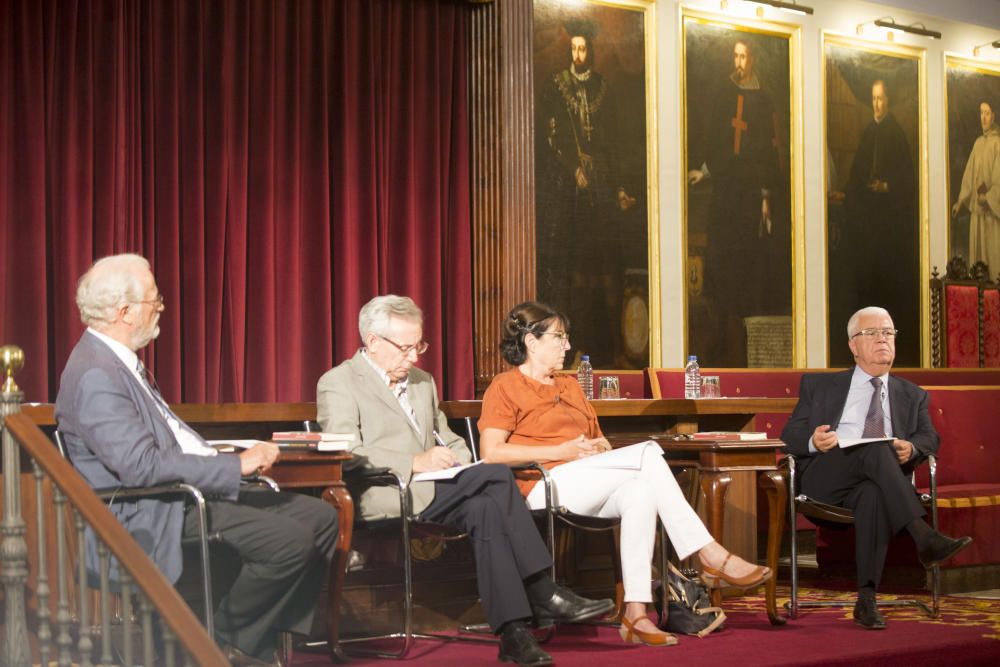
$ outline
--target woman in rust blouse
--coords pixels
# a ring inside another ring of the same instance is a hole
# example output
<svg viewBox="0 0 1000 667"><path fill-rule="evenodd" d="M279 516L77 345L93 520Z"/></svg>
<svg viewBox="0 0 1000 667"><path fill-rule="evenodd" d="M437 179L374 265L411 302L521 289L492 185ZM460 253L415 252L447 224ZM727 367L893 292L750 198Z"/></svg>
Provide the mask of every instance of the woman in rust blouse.
<svg viewBox="0 0 1000 667"><path fill-rule="evenodd" d="M527 302L514 307L502 324L501 353L513 369L496 376L485 394L479 424L483 460L511 464L538 462L551 470L557 504L581 515L621 518L621 558L626 607L620 632L626 642L663 646L677 643L676 637L658 630L646 613L651 600L651 564L658 516L681 560L697 552L703 569L702 579L710 586L754 587L772 576L768 568L751 564L730 553L713 539L685 498L657 446L644 449L638 469L609 468L598 465L565 465L612 449L602 433L595 414L573 376L557 375L570 348L566 317L542 304ZM544 487L531 481L519 483L531 509L544 508Z"/></svg>

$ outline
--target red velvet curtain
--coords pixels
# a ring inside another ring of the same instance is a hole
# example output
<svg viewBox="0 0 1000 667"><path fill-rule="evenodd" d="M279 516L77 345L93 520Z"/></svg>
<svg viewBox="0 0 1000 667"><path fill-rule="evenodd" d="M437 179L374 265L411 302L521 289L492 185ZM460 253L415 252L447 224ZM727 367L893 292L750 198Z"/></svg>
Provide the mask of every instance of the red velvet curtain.
<svg viewBox="0 0 1000 667"><path fill-rule="evenodd" d="M432 345L421 365L435 375L449 398L473 397L472 312L466 90L467 8L447 0L103 0L8 0L0 8L0 340L24 347L27 367L16 377L30 402L54 399L62 366L82 330L74 303L75 282L97 256L129 251L149 257L166 303L159 339L150 347L149 361L168 400L188 402L314 400L317 377L358 348L357 312L371 296L392 292L411 296L425 310L425 337Z"/></svg>

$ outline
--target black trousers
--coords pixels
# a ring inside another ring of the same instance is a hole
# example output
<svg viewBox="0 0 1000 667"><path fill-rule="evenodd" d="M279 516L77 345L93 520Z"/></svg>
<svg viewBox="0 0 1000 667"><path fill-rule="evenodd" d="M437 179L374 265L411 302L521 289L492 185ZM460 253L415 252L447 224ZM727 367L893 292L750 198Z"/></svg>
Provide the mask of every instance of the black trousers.
<svg viewBox="0 0 1000 667"><path fill-rule="evenodd" d="M801 485L802 492L819 501L852 509L855 514L857 586L878 586L882 575L888 544L892 536L912 521L923 516L925 512L910 481L901 467L891 445L884 443L874 443L845 449L835 448L829 452L812 457L803 474Z"/></svg>
<svg viewBox="0 0 1000 667"><path fill-rule="evenodd" d="M237 501L207 500L209 531L221 533L224 542L239 554L243 566L232 586L219 603L215 618L217 640L270 662L273 658L279 630L308 635L311 628L316 603L338 539L338 517L333 507L319 499L295 493L276 493L262 488L240 491ZM193 512L187 512L184 525L184 538L197 537L197 521Z"/></svg>
<svg viewBox="0 0 1000 667"><path fill-rule="evenodd" d="M506 622L533 616L523 583L524 579L551 566L552 560L508 466L501 464L482 464L465 470L453 479L435 482L435 499L420 515L421 519L455 526L470 535L475 553L478 589L487 621L495 632Z"/></svg>

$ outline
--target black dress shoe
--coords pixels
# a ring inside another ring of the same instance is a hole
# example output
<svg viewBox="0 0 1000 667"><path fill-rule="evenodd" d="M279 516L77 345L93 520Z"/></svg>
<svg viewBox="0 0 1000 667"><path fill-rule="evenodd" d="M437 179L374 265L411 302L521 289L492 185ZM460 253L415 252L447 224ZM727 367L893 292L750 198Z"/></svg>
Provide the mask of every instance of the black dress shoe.
<svg viewBox="0 0 1000 667"><path fill-rule="evenodd" d="M233 667L280 667L281 663L277 659L273 662L262 660L254 657L246 653L235 647L229 646L224 649L224 653L226 658Z"/></svg>
<svg viewBox="0 0 1000 667"><path fill-rule="evenodd" d="M966 536L956 539L951 538L940 533L934 533L927 541L926 545L918 551L919 559L925 568L929 569L938 564L951 558L972 543L972 537Z"/></svg>
<svg viewBox="0 0 1000 667"><path fill-rule="evenodd" d="M556 623L573 623L597 617L606 614L614 609L614 602L609 599L601 599L595 600L582 597L562 586L556 586L556 590L550 599L542 603L532 603L532 609L536 625L540 628L549 627Z"/></svg>
<svg viewBox="0 0 1000 667"><path fill-rule="evenodd" d="M884 618L878 610L876 601L874 597L864 596L859 596L855 605L853 612L854 623L866 629L875 630L881 630L886 628L886 622Z"/></svg>
<svg viewBox="0 0 1000 667"><path fill-rule="evenodd" d="M500 635L500 642L498 658L501 662L512 663L519 665L538 667L552 665L553 661L550 655L540 648L535 638L523 624L518 622L504 628Z"/></svg>

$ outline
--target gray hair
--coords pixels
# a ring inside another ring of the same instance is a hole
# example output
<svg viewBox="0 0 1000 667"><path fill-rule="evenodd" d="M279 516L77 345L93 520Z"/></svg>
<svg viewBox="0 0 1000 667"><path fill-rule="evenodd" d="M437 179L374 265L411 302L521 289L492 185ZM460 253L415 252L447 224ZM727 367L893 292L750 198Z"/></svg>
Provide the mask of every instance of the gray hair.
<svg viewBox="0 0 1000 667"><path fill-rule="evenodd" d="M395 317L410 320L422 324L423 316L421 309L408 297L391 294L375 297L360 309L358 326L363 344L369 334L383 336L388 334L390 318Z"/></svg>
<svg viewBox="0 0 1000 667"><path fill-rule="evenodd" d="M858 320L862 317L866 315L882 316L887 317L891 320L891 316L887 310L881 307L874 306L870 306L861 309L854 313L848 321L847 328L848 338L850 339L857 331Z"/></svg>
<svg viewBox="0 0 1000 667"><path fill-rule="evenodd" d="M144 257L134 254L119 254L99 259L79 280L76 293L76 302L83 323L88 326L98 326L112 321L114 310L126 303L135 303L143 298L143 285L133 269L137 266L149 270L150 264Z"/></svg>

